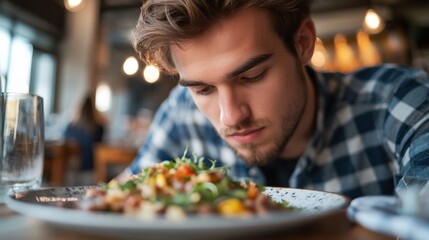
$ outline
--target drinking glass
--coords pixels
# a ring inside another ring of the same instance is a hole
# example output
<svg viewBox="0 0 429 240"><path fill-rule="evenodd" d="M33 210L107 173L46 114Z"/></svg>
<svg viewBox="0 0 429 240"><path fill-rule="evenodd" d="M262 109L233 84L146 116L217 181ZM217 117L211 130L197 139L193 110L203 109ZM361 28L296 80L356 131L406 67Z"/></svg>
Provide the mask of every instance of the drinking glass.
<svg viewBox="0 0 429 240"><path fill-rule="evenodd" d="M40 187L42 181L44 152L44 132L43 99L36 95L31 94L9 93L0 93L0 134L1 138L0 147L0 202L3 202L6 194L12 194Z"/></svg>

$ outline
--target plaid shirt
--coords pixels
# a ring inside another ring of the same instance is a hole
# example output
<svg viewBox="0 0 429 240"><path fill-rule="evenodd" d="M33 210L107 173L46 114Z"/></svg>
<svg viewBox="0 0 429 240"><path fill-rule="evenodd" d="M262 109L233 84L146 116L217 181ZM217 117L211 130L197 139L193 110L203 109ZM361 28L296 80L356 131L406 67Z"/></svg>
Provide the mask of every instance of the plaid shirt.
<svg viewBox="0 0 429 240"><path fill-rule="evenodd" d="M425 72L392 65L383 65L363 69L348 74L330 73L317 73L308 67L308 71L316 86L318 99L318 110L315 130L305 151L298 160L289 180L289 187L314 189L340 193L353 198L366 195L393 194L398 189L406 188L415 183L423 184L429 177L429 80ZM187 89L178 86L172 92L168 99L162 104L155 117L150 129L145 143L132 165L127 169L128 173L138 173L140 169L160 161L173 159L182 156L185 149L207 159L217 159L219 163L231 165L231 176L238 178L250 178L260 183L265 183L262 171L257 166L249 166L239 159L219 136L208 120L196 107Z"/></svg>

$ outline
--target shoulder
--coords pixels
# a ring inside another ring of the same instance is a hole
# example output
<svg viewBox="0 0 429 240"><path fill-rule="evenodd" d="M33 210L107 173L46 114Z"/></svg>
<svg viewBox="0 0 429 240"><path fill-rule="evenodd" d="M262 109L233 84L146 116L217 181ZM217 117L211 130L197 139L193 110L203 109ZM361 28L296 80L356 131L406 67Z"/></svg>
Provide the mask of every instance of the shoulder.
<svg viewBox="0 0 429 240"><path fill-rule="evenodd" d="M196 106L192 99L191 95L185 87L180 86L176 86L176 87L172 89L169 95L163 102L159 108L156 112L155 118L156 122L162 122L166 120L177 122L184 121L188 118L194 114L194 112L198 111Z"/></svg>
<svg viewBox="0 0 429 240"><path fill-rule="evenodd" d="M352 102L381 102L388 101L397 91L411 91L410 86L414 85L414 87L422 87L423 85L427 85L428 79L427 75L424 71L408 67L392 64L385 64L376 66L365 67L347 74L341 75L337 82L343 94L341 94L342 98Z"/></svg>
<svg viewBox="0 0 429 240"><path fill-rule="evenodd" d="M177 86L172 89L172 90L168 98L167 99L168 104L174 107L187 107L194 108L196 107L192 99L192 97L187 88L181 86Z"/></svg>
<svg viewBox="0 0 429 240"><path fill-rule="evenodd" d="M213 132L212 127L208 119L204 115L197 107L190 93L186 87L176 86L171 92L169 96L163 104L157 113L158 117L158 121L163 119L168 122L175 128L175 131L180 131L184 135L183 131L187 130L193 133L187 133L193 137L195 131Z"/></svg>
<svg viewBox="0 0 429 240"><path fill-rule="evenodd" d="M393 83L402 80L405 78L416 78L427 77L427 74L423 70L415 69L410 67L393 64L384 64L382 65L362 68L351 73L345 76L345 77L358 82L369 82L374 81L372 82Z"/></svg>

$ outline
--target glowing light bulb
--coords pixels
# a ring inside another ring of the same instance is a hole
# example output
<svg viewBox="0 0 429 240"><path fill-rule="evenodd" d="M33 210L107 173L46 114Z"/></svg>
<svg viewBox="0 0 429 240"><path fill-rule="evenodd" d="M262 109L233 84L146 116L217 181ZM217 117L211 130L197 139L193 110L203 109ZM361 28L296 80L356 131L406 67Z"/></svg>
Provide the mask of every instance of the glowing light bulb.
<svg viewBox="0 0 429 240"><path fill-rule="evenodd" d="M149 83L156 83L154 82L158 81L160 73L159 72L158 68L152 65L149 65L145 67L143 74L145 81Z"/></svg>
<svg viewBox="0 0 429 240"><path fill-rule="evenodd" d="M98 86L96 92L96 99L95 104L97 109L102 112L105 112L109 110L111 105L111 90L109 86L108 85L103 83Z"/></svg>
<svg viewBox="0 0 429 240"><path fill-rule="evenodd" d="M130 76L135 74L138 70L139 66L138 62L136 58L132 56L130 56L124 61L123 66L123 70L125 74Z"/></svg>
<svg viewBox="0 0 429 240"><path fill-rule="evenodd" d="M378 64L382 63L381 62L381 57L376 47L371 40L368 33L364 31L360 30L359 29L356 36L357 40L357 44L362 65L366 66L370 66Z"/></svg>
<svg viewBox="0 0 429 240"><path fill-rule="evenodd" d="M370 33L374 34L378 33L382 31L384 27L384 22L380 16L378 15L376 11L372 9L368 9L365 16L364 23L363 25L365 30Z"/></svg>
<svg viewBox="0 0 429 240"><path fill-rule="evenodd" d="M73 12L74 12L78 11L83 8L84 2L83 0L64 0L64 4L67 10Z"/></svg>
<svg viewBox="0 0 429 240"><path fill-rule="evenodd" d="M327 63L327 53L325 48L323 44L323 41L319 38L316 39L315 47L313 55L311 59L311 63L316 67L319 68L323 68Z"/></svg>

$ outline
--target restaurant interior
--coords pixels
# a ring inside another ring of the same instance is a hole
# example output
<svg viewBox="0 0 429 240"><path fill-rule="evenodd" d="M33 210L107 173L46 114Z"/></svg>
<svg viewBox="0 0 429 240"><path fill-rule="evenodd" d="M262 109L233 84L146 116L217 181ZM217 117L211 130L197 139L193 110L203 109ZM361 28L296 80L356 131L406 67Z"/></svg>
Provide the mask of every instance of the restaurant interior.
<svg viewBox="0 0 429 240"><path fill-rule="evenodd" d="M148 127L158 107L177 83L175 77L165 75L153 66L147 66L139 60L131 44L133 30L138 18L142 0L1 0L0 5L0 70L2 89L13 92L28 92L40 95L44 98L45 130L45 184L55 186L82 184L77 178L81 179L78 160L83 154L78 144L64 142L64 132L67 124L74 118L85 96L91 96L105 128L102 141L94 145L94 169L83 184L107 181L121 171L136 155L138 147L142 145ZM347 1L327 0L316 0L312 11L318 37L311 65L317 70L348 72L360 67L386 63L400 64L429 70L429 0L351 0Z"/></svg>

